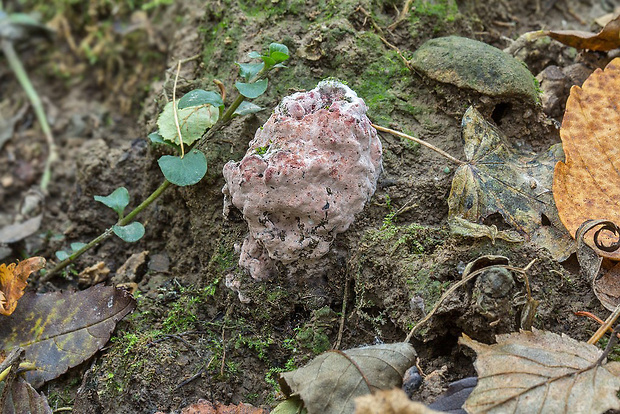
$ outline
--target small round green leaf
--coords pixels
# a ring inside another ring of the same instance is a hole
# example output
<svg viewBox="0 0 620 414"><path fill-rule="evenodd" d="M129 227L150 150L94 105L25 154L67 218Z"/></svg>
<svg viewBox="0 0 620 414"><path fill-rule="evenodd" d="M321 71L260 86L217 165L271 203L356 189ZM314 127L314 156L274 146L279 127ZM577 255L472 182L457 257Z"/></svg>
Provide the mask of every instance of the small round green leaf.
<svg viewBox="0 0 620 414"><path fill-rule="evenodd" d="M117 212L121 216L125 208L129 203L129 195L128 190L124 187L120 187L115 190L110 195L106 196L94 196L95 200L102 203Z"/></svg>
<svg viewBox="0 0 620 414"><path fill-rule="evenodd" d="M195 89L185 94L178 102L177 108L180 110L184 109L188 107L204 105L208 104L215 107L219 107L224 105L221 95L215 92L211 91L207 91L200 89Z"/></svg>
<svg viewBox="0 0 620 414"><path fill-rule="evenodd" d="M75 252L79 250L88 244L84 243L78 242L73 242L75 243L71 243L70 245L72 252Z"/></svg>
<svg viewBox="0 0 620 414"><path fill-rule="evenodd" d="M269 46L269 51L272 58L274 53L280 53L288 58L290 54L289 55L289 50L287 46L279 43L271 43Z"/></svg>
<svg viewBox="0 0 620 414"><path fill-rule="evenodd" d="M63 261L69 258L69 256L70 256L68 252L61 250L55 252L55 256L59 259L57 260Z"/></svg>
<svg viewBox="0 0 620 414"><path fill-rule="evenodd" d="M179 186L189 186L197 183L203 178L207 171L207 161L205 155L197 149L193 149L183 157L166 155L159 158L158 163L166 179L172 183Z"/></svg>
<svg viewBox="0 0 620 414"><path fill-rule="evenodd" d="M245 80L249 81L257 75L265 66L264 62L259 63L249 63L245 64L241 63L236 63L240 68L240 74Z"/></svg>
<svg viewBox="0 0 620 414"><path fill-rule="evenodd" d="M233 115L236 116L240 116L252 114L253 114L261 111L265 109L261 107L250 102L244 101L243 101L235 111Z"/></svg>
<svg viewBox="0 0 620 414"><path fill-rule="evenodd" d="M113 232L121 239L126 242L135 242L139 240L143 237L145 233L145 229L143 225L139 222L133 222L125 226L113 225Z"/></svg>
<svg viewBox="0 0 620 414"><path fill-rule="evenodd" d="M179 152L180 152L180 146L169 141L164 140L162 136L159 134L159 130L148 135L148 137L152 144L163 145L165 145L174 148Z"/></svg>
<svg viewBox="0 0 620 414"><path fill-rule="evenodd" d="M177 110L179 125L183 141L186 145L190 145L202 137L206 130L215 124L219 117L219 112L218 108L210 104L204 104L206 105L192 106ZM164 108L158 119L159 132L163 139L179 145L178 133L174 117L173 105L170 101Z"/></svg>
<svg viewBox="0 0 620 414"><path fill-rule="evenodd" d="M253 51L251 52L249 52L248 55L251 58L261 58L262 56L259 52Z"/></svg>
<svg viewBox="0 0 620 414"><path fill-rule="evenodd" d="M248 83L236 82L235 85L239 92L244 96L251 99L255 98L261 95L266 91L268 84L268 79L262 79L258 81L253 83Z"/></svg>

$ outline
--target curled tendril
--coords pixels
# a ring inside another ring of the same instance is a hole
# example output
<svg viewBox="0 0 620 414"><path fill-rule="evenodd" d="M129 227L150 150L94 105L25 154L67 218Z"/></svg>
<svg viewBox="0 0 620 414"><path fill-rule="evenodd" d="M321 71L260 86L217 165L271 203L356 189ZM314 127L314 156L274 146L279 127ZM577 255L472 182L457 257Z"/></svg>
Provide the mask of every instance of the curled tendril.
<svg viewBox="0 0 620 414"><path fill-rule="evenodd" d="M608 253L617 251L620 247L620 228L615 223L608 221L601 223L603 225L594 233L594 242L597 248L603 251ZM605 245L599 240L600 232L607 231L611 233L618 239L609 245Z"/></svg>

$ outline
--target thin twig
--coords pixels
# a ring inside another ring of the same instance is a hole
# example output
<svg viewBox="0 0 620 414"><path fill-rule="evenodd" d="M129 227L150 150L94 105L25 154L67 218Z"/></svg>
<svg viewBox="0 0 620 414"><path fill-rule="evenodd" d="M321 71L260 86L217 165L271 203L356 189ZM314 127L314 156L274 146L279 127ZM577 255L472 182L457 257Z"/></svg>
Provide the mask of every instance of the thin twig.
<svg viewBox="0 0 620 414"><path fill-rule="evenodd" d="M404 5L402 10L399 14L396 20L389 26L388 25L388 30L392 30L398 26L407 16L410 10L412 2L412 0L406 0L405 5Z"/></svg>
<svg viewBox="0 0 620 414"><path fill-rule="evenodd" d="M466 165L467 163L456 158L444 151L427 142L415 137L384 127L375 124L371 124L374 128L380 131L389 133L393 135L408 139L426 147L434 151L443 156L451 161L456 163L460 165Z"/></svg>
<svg viewBox="0 0 620 414"><path fill-rule="evenodd" d="M181 67L181 61L179 60L177 65L177 69L173 86L172 98L174 119L177 132L179 138L179 142L181 150L181 158L183 158L185 154L184 149L184 145L179 123L177 110L176 97L176 92L178 79Z"/></svg>
<svg viewBox="0 0 620 414"><path fill-rule="evenodd" d="M337 339L332 349L339 349L341 344L345 323L348 297L349 287L351 277L347 277L345 284L344 290L343 301L341 312L342 313L340 323Z"/></svg>
<svg viewBox="0 0 620 414"><path fill-rule="evenodd" d="M599 328L587 342L589 344L596 344L605 334L609 328L615 324L617 320L620 316L620 304L614 310L610 316L606 319L604 324L599 327Z"/></svg>

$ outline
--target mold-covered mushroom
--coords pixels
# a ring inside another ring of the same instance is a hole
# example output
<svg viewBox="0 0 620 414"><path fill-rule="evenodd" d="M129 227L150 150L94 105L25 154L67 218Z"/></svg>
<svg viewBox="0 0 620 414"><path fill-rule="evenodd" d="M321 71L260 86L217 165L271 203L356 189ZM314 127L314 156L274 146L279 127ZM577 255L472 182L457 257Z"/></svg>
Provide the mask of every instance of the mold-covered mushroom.
<svg viewBox="0 0 620 414"><path fill-rule="evenodd" d="M225 196L224 211L226 216L232 204L240 210L249 227L249 233L241 248L240 265L256 279L265 279L273 273L276 263L301 265L311 273L318 270L312 263L327 254L336 234L346 231L375 191L378 177L382 169L382 148L376 132L366 115L367 106L351 89L337 81L330 80L322 82L313 90L284 98L267 122L256 133L243 159L237 162L228 162L222 169L226 184L222 190Z"/></svg>

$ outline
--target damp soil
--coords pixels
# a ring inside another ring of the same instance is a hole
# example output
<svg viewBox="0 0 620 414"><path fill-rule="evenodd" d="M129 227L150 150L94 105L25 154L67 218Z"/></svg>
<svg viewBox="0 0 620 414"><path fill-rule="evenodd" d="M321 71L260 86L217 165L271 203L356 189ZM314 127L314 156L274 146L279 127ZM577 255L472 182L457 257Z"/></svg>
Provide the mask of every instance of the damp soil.
<svg viewBox="0 0 620 414"><path fill-rule="evenodd" d="M505 256L512 266L522 267L537 259L528 274L534 298L541 302L533 326L585 340L597 329L593 322L574 315L575 310L606 315L572 256L564 263L555 262L547 251L527 242L519 244L453 236L446 223L451 179L457 166L439 155L403 139L381 133L385 169L374 196L347 232L338 235L329 254L321 263L324 276L308 278L285 270L267 281L253 281L238 265L238 250L248 230L239 211L223 219L222 168L226 161L241 159L251 139L283 96L311 88L328 76L346 81L367 103L372 122L423 138L458 158L464 158L459 127L464 111L473 104L515 144L538 152L559 141L558 127L569 88L609 61L608 55L575 51L550 41L540 41L514 53L536 75L552 65L565 72L563 84L553 90L558 102L553 108L512 96L493 97L433 80L409 69L404 61L427 39L451 35L465 36L505 50L522 33L545 28L595 30L593 19L609 12L610 2L502 0L491 8L479 1L415 1L407 17L392 29L402 2L374 0L332 2L293 0L192 1L142 11L97 9L99 24L141 22L134 31L103 32L99 59L91 59L70 47L69 37L79 43L88 34L77 10L64 11L73 32L61 31L52 43L36 43L20 53L48 112L60 154L43 208L44 216L39 232L3 248L5 262L37 254L54 262L54 251L94 238L114 222L114 213L92 199L94 195L107 195L119 186L127 187L134 207L163 181L156 159L166 151L150 145L146 137L156 129L156 116L171 97L177 60L197 56L182 67L177 88L179 94L196 88L215 89L214 78L226 84L228 104L234 96L235 62L248 62L247 53L277 41L287 45L292 55L287 67L272 76L267 93L254 101L266 110L237 119L210 139L205 151L210 169L197 186L170 189L139 218L146 225L146 237L131 245L112 239L86 254L61 276L31 286L42 292L61 289L83 289L98 281L77 277L84 268L103 262L111 271L102 283L136 283L137 310L119 324L108 346L90 360L42 388L53 408L73 407L75 413L135 413L176 412L199 399L272 408L280 397L276 374L298 367L325 350L404 340L411 327L430 310L443 291L460 279L465 265L484 255ZM514 274L493 301L480 302L486 288L473 281L458 290L412 340L425 373L441 370L440 380L417 394L425 403L450 382L474 374L473 355L456 344L462 332L479 341L492 342L496 334L518 331L526 282ZM14 134L0 153L0 226L12 223L28 190L38 184L48 150L30 108L16 118ZM4 119L18 115L27 99L4 64L0 68L0 102ZM138 261L129 272L122 266L131 258ZM487 222L506 227L501 218L492 216Z"/></svg>

